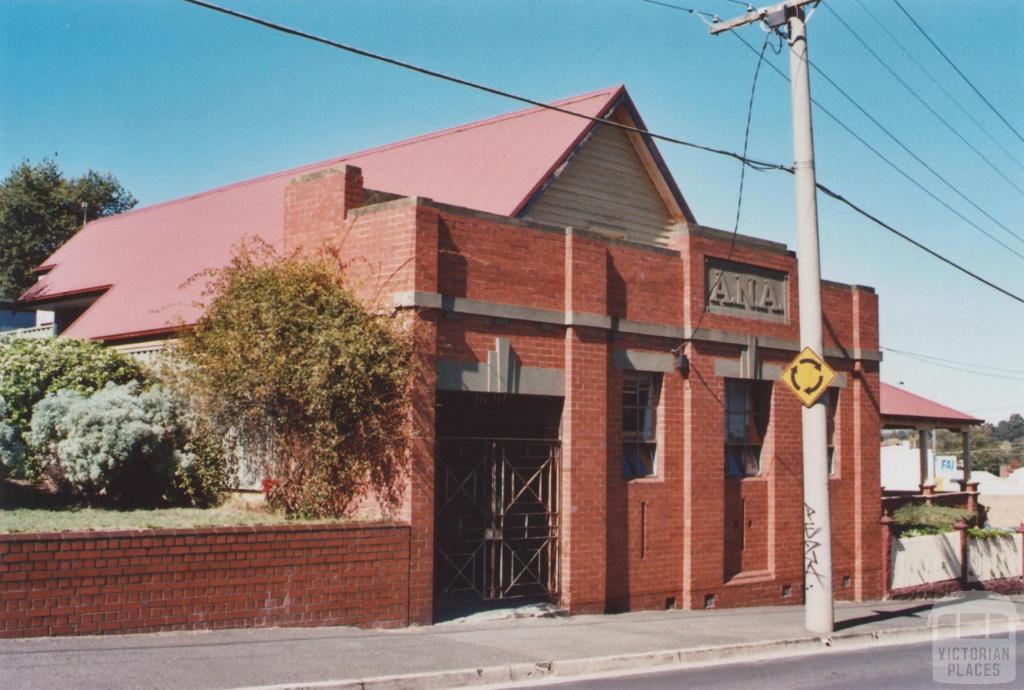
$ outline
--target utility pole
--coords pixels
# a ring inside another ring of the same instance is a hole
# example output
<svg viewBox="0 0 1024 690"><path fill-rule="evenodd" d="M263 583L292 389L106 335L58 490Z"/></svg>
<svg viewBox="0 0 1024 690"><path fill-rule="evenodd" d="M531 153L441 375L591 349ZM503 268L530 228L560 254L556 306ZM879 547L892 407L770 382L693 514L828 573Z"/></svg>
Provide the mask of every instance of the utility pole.
<svg viewBox="0 0 1024 690"><path fill-rule="evenodd" d="M819 0L788 0L773 6L749 11L741 17L713 24L709 31L714 35L756 22L765 22L773 31L784 24L788 24L794 158L800 329L800 348L809 347L820 356L824 356L822 328L821 287L812 124L804 6ZM805 628L824 638L833 635L834 625L827 435L827 402L819 399L814 405L802 408L804 526Z"/></svg>

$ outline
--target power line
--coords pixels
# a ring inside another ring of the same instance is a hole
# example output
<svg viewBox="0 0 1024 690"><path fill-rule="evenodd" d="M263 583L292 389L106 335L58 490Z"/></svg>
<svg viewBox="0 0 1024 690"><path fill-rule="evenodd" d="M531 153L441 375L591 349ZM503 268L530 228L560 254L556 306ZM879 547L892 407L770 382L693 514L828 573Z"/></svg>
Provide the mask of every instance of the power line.
<svg viewBox="0 0 1024 690"><path fill-rule="evenodd" d="M829 109L812 97L812 102L818 109L895 171L943 207L982 234L1008 251L1023 259L1024 255L993 235L959 211L903 169L856 132ZM729 34L734 36L750 50L756 54L757 50L739 32L733 31ZM789 82L789 77L773 63L768 60L767 65L785 81Z"/></svg>
<svg viewBox="0 0 1024 690"><path fill-rule="evenodd" d="M855 0L888 37L890 41L900 49L906 57L910 59L949 100L965 115L997 146L1002 150L1004 154L1018 166L1024 169L1024 165L1004 146L1002 142L962 104L960 100L951 93L903 44L862 0Z"/></svg>
<svg viewBox="0 0 1024 690"><path fill-rule="evenodd" d="M761 68L764 62L765 51L769 44L770 34L766 34L758 56L751 87L748 103L748 109L744 133L743 146L743 158L747 154L756 89ZM747 166L741 166L736 213L733 231L733 245L739 227L741 215L745 175ZM732 245L729 250L731 255Z"/></svg>
<svg viewBox="0 0 1024 690"><path fill-rule="evenodd" d="M878 218L822 184L818 183L817 188L825 194L846 205L859 214L936 258L982 283L1023 304L1024 298L1010 292L940 254Z"/></svg>
<svg viewBox="0 0 1024 690"><path fill-rule="evenodd" d="M703 151L733 158L757 169L791 171L790 166L747 158L734 152L651 132L603 118L591 116L485 85L416 65L367 50L332 40L201 0L182 0L185 2L268 28L283 33L306 39L364 57L453 83L530 105L647 136L657 140L664 141Z"/></svg>
<svg viewBox="0 0 1024 690"><path fill-rule="evenodd" d="M919 353L888 347L881 347L881 349L895 354L926 359L949 364L957 364L978 369L987 369L995 372L999 372L1024 375L1024 370L996 367L969 362L947 359L930 355Z"/></svg>
<svg viewBox="0 0 1024 690"><path fill-rule="evenodd" d="M613 126L656 139L732 158L752 167L756 170L774 170L795 174L792 166L758 161L733 152L702 145L632 127L604 119L586 115L425 68L307 33L200 0L184 0L182 1L263 26L270 29L316 42L464 86L571 116ZM940 260L993 289L1024 305L1024 298L1004 289L938 253L884 222L819 182L816 187L822 192L848 206L859 214Z"/></svg>
<svg viewBox="0 0 1024 690"><path fill-rule="evenodd" d="M1020 242L1024 243L1024 238L1019 235L993 216L971 199L913 151L862 106L832 78L812 61L808 58L808 63L834 88L848 101L903 150L953 192L986 217Z"/></svg>
<svg viewBox="0 0 1024 690"><path fill-rule="evenodd" d="M821 103L812 97L811 101L816 107L860 143L867 148L895 171L942 206L979 232L1000 246L1019 258L1024 259L1024 254L1005 243L959 211L904 170L861 136ZM759 51L736 31L728 32L734 36L752 52L759 55ZM770 61L767 61L768 66L785 81L790 82L789 77ZM659 5L672 9L685 9L666 2L658 2ZM1006 230L1023 242L1024 240L1003 226ZM809 58L808 62L820 72L822 72ZM953 189L959 194L959 190ZM827 79L827 75L823 75Z"/></svg>
<svg viewBox="0 0 1024 690"><path fill-rule="evenodd" d="M1016 129L1011 124L980 91L973 83L956 65L930 36L925 31L903 6L898 0L893 0L896 5L926 39L944 59L968 85L974 92L1003 123L1024 143L1024 136Z"/></svg>
<svg viewBox="0 0 1024 690"><path fill-rule="evenodd" d="M714 13L682 6L673 5L657 0L640 0L649 4L662 6L685 11L692 14L702 15L713 20L718 20L718 15Z"/></svg>
<svg viewBox="0 0 1024 690"><path fill-rule="evenodd" d="M744 134L743 149L744 158L748 150L754 102L759 75L764 61L765 52L769 45L771 34L766 33L758 57L753 77L748 104L748 109ZM744 188L745 175L747 166L741 165L739 185L735 219L729 247L725 261L729 261L732 257L740 223ZM701 313L693 333L699 330L708 312L707 306L707 300L704 299ZM709 294L714 293L723 275L719 274L714 283L708 290Z"/></svg>
<svg viewBox="0 0 1024 690"><path fill-rule="evenodd" d="M833 14L838 21L845 27L868 53L921 104L951 132L1019 193L1024 197L1024 191L994 163L962 135L959 130L952 125L940 114L901 77L866 42L859 34L838 12L831 4L826 3L824 7Z"/></svg>
<svg viewBox="0 0 1024 690"><path fill-rule="evenodd" d="M960 366L933 361L925 358L903 353L904 355L914 360L940 368L968 373L975 376L982 376L1004 380L1024 381L1024 377L1021 377L978 370Z"/></svg>

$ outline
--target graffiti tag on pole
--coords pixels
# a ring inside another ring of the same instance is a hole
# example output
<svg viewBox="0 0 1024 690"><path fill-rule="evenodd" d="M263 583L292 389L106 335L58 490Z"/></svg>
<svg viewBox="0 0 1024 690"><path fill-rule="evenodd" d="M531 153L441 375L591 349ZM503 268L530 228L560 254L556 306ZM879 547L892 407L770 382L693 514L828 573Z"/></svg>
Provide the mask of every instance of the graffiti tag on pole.
<svg viewBox="0 0 1024 690"><path fill-rule="evenodd" d="M818 570L819 564L817 550L822 544L817 538L822 528L816 524L814 518L817 512L805 503L804 508L804 550L805 572L805 588L810 589L814 586L810 579L810 575L814 578L818 585L822 585L823 574Z"/></svg>

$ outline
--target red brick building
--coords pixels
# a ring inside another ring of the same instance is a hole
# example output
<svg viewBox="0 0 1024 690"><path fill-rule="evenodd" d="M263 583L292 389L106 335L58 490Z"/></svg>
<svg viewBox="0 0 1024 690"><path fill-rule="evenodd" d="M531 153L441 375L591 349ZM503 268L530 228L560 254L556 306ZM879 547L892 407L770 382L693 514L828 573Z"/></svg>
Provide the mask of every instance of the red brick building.
<svg viewBox="0 0 1024 690"><path fill-rule="evenodd" d="M415 409L417 434L405 502L397 518L410 524L410 621L428 623L448 605L537 597L553 599L574 612L673 607L737 606L802 602L803 580L800 404L775 379L798 350L797 259L784 245L700 226L650 138L568 115L532 109L238 184L91 223L46 261L40 283L23 299L54 310L64 335L102 340L127 351L151 349L197 316L190 303L198 286L181 287L187 277L224 263L241 238L254 234L289 251L334 244L352 261L353 278L384 308L406 311L419 336ZM877 297L871 288L824 282L826 358L839 374L829 394L835 592L842 598L863 599L881 595ZM624 87L617 87L560 102L576 112L644 127Z"/></svg>

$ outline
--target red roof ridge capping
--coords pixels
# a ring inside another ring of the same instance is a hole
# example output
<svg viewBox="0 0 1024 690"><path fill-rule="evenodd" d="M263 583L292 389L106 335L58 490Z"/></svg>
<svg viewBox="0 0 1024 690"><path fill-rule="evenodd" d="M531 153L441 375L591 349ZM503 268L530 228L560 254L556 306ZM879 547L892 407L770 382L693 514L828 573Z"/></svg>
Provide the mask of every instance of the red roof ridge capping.
<svg viewBox="0 0 1024 690"><path fill-rule="evenodd" d="M882 417L891 417L929 419L939 421L953 421L980 424L984 421L896 386L882 382L880 386L880 409Z"/></svg>
<svg viewBox="0 0 1024 690"><path fill-rule="evenodd" d="M201 198L267 180L286 176L295 177L309 171L315 171L356 158L392 150L459 133L531 115L547 109L542 106L532 106L524 109L429 132L386 144L345 154L339 157L330 158L233 182L184 196L152 204L113 215L95 219L90 224L137 214ZM625 89L624 83L551 102L547 105L564 108L599 97L607 97L610 105L615 105ZM51 263L46 269L53 268Z"/></svg>

